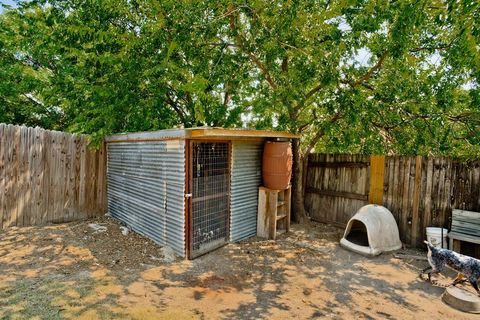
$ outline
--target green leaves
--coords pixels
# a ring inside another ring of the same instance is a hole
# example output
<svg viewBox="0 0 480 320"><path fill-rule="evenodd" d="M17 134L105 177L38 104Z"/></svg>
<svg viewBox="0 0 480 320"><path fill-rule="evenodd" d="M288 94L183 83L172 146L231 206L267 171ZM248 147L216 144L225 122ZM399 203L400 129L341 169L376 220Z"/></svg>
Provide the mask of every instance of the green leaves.
<svg viewBox="0 0 480 320"><path fill-rule="evenodd" d="M55 0L20 2L17 9L6 10L0 17L0 121L28 124L92 134L97 142L105 135L117 132L161 129L170 127L203 125L233 127L245 125L257 128L273 128L302 133L302 151L422 154L445 154L468 157L480 156L479 118L480 110L480 4L475 1L368 1L358 0L336 1L226 1L207 2L187 1L108 0L100 1Z"/></svg>

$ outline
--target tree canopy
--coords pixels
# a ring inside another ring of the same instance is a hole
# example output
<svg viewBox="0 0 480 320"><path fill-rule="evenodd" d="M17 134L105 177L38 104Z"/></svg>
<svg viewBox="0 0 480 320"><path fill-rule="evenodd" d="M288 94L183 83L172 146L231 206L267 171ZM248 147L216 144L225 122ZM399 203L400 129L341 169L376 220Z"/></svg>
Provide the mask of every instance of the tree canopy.
<svg viewBox="0 0 480 320"><path fill-rule="evenodd" d="M17 8L7 8L0 16L0 121L27 124L92 134L96 141L110 133L198 125L284 129L303 134L299 154L304 155L312 151L333 152L437 154L477 158L480 154L480 5L476 0L452 1L380 1L349 0L337 1L161 1L112 1L53 0L19 2Z"/></svg>

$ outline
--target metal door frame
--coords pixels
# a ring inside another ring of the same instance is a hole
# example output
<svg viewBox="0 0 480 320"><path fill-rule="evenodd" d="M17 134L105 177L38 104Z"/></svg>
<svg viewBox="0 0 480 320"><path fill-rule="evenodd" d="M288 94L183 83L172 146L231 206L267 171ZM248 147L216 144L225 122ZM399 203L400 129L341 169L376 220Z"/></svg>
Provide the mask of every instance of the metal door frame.
<svg viewBox="0 0 480 320"><path fill-rule="evenodd" d="M189 259L193 259L217 249L229 243L230 237L231 205L230 207L231 197L231 184L232 162L232 140L201 139L187 139L185 145L186 182L185 185L185 234L186 254ZM225 243L222 245L212 250L193 257L192 229L193 225L193 165L193 143L226 143L228 148L227 155L228 166L227 183L228 189L227 205L228 211L227 215L226 228Z"/></svg>

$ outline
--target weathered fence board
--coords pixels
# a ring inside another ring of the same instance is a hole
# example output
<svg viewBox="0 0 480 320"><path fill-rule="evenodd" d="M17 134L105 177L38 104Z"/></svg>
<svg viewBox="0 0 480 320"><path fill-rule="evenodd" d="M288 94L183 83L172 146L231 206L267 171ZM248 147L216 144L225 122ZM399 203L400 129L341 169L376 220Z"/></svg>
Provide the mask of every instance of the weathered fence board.
<svg viewBox="0 0 480 320"><path fill-rule="evenodd" d="M360 207L368 203L378 203L378 199L392 212L398 224L402 241L410 246L423 246L426 226L449 227L453 208L480 212L480 161L473 161L465 163L443 157L433 158L428 157L390 156L384 157L384 163L380 162L377 156L311 154L308 161L305 201L306 208L313 220L344 226ZM378 169L383 167L383 184L378 179ZM369 201L358 199L365 199L369 195Z"/></svg>
<svg viewBox="0 0 480 320"><path fill-rule="evenodd" d="M361 207L368 203L369 188L370 184L369 182L370 176L369 172L370 160L370 156L346 155L331 155L313 154L309 156L305 202L306 208L313 220L341 225L345 225L353 214Z"/></svg>
<svg viewBox="0 0 480 320"><path fill-rule="evenodd" d="M58 222L71 221L101 215L106 212L106 160L104 147L97 151L88 147L87 137L47 130L0 124L0 230L12 226L25 226L43 224L49 222Z"/></svg>

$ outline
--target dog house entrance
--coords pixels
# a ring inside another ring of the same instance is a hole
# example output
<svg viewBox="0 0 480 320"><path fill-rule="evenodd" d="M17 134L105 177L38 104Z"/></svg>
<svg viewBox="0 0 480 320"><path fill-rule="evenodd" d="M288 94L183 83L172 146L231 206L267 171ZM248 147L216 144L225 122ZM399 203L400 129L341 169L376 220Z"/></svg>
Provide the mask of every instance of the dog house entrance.
<svg viewBox="0 0 480 320"><path fill-rule="evenodd" d="M221 142L191 142L190 148L191 152L190 163L191 172L190 179L190 191L192 195L190 217L190 258L194 258L220 247L228 242L229 218L230 170L229 160L230 148L229 143Z"/></svg>
<svg viewBox="0 0 480 320"><path fill-rule="evenodd" d="M355 215L351 218L347 224L344 235L340 241L341 246L349 250L368 256L375 256L383 252L400 249L402 245L399 236L398 228L395 219L390 211L386 207L370 204L359 209Z"/></svg>
<svg viewBox="0 0 480 320"><path fill-rule="evenodd" d="M367 230L365 224L360 221L356 220L352 220L352 225L350 231L346 237L347 240L355 244L362 246L368 247L369 245Z"/></svg>

